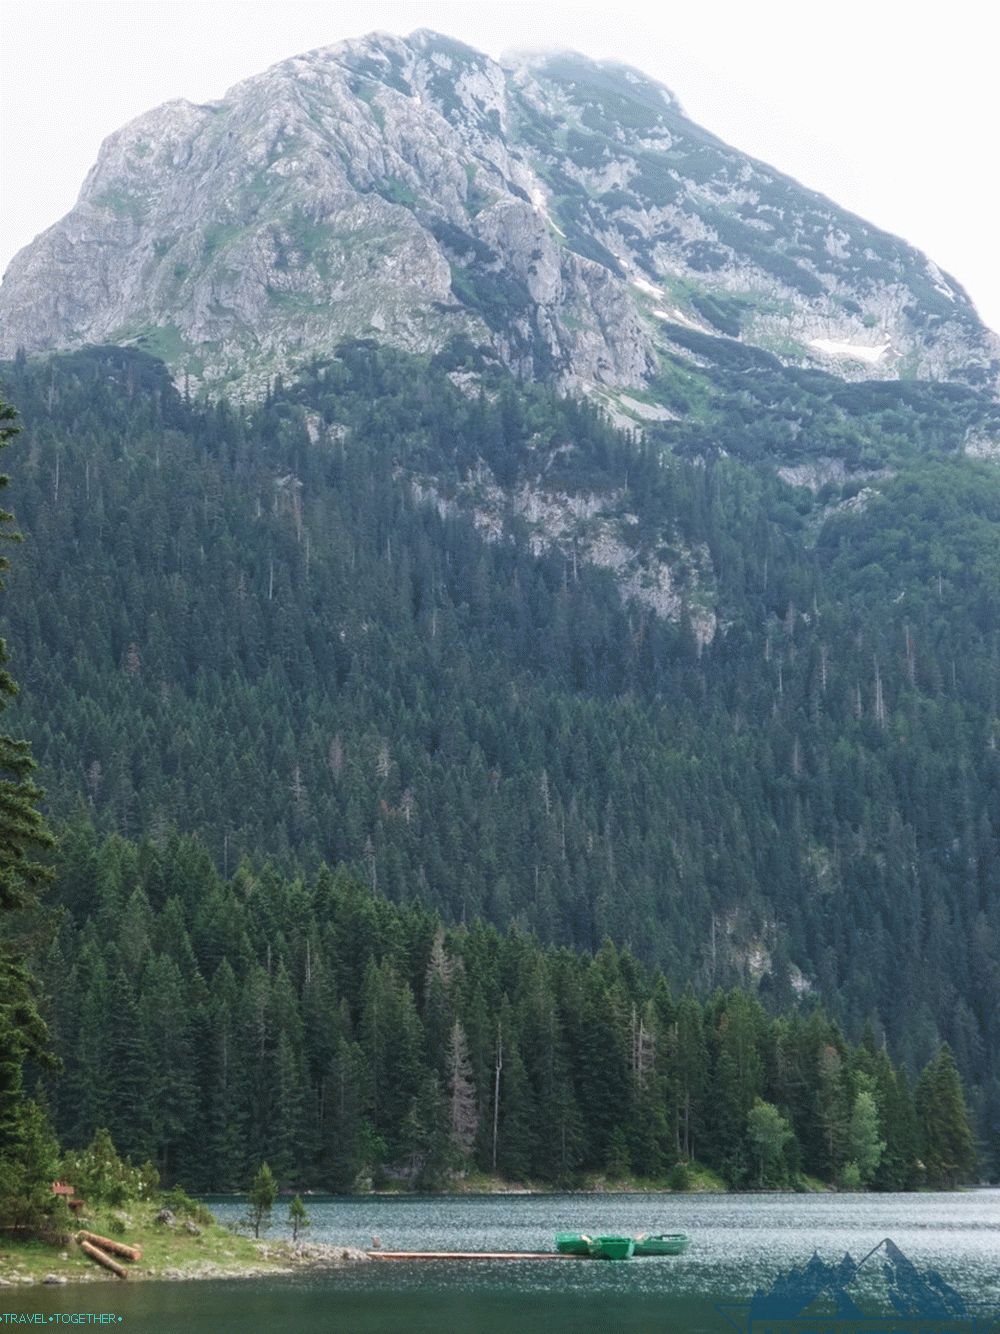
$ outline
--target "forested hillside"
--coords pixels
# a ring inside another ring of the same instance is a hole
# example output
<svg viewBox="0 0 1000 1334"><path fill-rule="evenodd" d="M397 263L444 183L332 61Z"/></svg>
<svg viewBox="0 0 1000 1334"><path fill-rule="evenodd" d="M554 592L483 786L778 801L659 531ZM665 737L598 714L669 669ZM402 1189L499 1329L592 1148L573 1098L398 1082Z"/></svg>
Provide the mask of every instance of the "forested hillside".
<svg viewBox="0 0 1000 1334"><path fill-rule="evenodd" d="M512 380L459 348L431 361L356 343L253 409L185 402L161 364L135 351L105 350L4 367L2 393L19 407L26 428L15 467L17 520L27 536L7 597L7 634L24 697L12 725L33 741L53 819L163 843L174 828L197 834L221 874L269 855L284 869L346 863L378 901L417 902L453 923L519 923L550 944L599 949L606 936L666 971L675 993L749 984L773 1010L822 1002L855 1040L867 1021L915 1075L946 1038L972 1090L982 1135L995 1136L1000 1094L1000 755L1000 471L961 452L992 424L993 409L968 388L914 384L847 385L816 372L791 371L739 344L704 338L692 363L664 361L662 395L683 418L649 425L642 440L616 433L591 407ZM644 570L668 569L676 599L662 615L588 558L587 496L615 506L614 535ZM524 489L581 501L582 527L551 539L522 512L496 518L496 495ZM223 950L244 985L251 964L236 934ZM811 489L779 478L777 467L811 469ZM83 933L88 896L83 879L72 909ZM151 976L134 961L123 973L132 989ZM265 883L243 870L242 893L254 898Z"/></svg>
<svg viewBox="0 0 1000 1334"><path fill-rule="evenodd" d="M224 883L199 844L174 837L158 848L74 831L63 837L60 901L67 911L43 972L53 1000L52 1034L66 1071L51 1087L56 1125L66 1144L83 1145L102 1124L124 1151L154 1160L165 1178L204 1192L240 1188L266 1159L282 1182L343 1191L393 1175L425 1187L440 1185L454 1169L498 1171L507 1178L573 1185L585 1173L658 1179L677 1162L709 1164L734 1186L795 1184L806 1174L847 1184L897 1189L965 1180L972 1163L972 1146L952 1057L942 1048L913 1089L869 1033L853 1048L819 1008L774 1019L746 992L673 995L666 981L606 943L593 958L480 924L446 931L426 908L392 905L343 871L294 880L245 866ZM674 1167L672 1185L684 1188L688 1169Z"/></svg>

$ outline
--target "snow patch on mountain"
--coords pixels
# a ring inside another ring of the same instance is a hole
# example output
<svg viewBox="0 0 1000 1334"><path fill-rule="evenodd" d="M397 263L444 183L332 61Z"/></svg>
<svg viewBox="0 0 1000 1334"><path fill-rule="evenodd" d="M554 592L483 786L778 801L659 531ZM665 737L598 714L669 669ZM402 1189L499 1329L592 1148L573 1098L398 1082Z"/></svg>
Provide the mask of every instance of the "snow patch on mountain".
<svg viewBox="0 0 1000 1334"><path fill-rule="evenodd" d="M891 349L891 340L877 347L841 342L829 339L814 338L809 340L809 346L829 356L859 361L873 366L882 362Z"/></svg>

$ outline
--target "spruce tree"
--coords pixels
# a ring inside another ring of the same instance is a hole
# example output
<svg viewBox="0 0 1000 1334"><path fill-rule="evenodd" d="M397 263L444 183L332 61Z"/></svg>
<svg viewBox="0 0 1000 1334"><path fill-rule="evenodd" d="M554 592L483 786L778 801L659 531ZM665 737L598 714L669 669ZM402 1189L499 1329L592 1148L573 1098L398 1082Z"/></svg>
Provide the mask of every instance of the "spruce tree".
<svg viewBox="0 0 1000 1334"><path fill-rule="evenodd" d="M464 1158L470 1154L475 1143L479 1122L478 1105L466 1037L460 1021L456 1018L449 1034L446 1049L446 1064L448 1115L451 1137L458 1152Z"/></svg>
<svg viewBox="0 0 1000 1334"><path fill-rule="evenodd" d="M60 1150L40 1101L25 1099L19 1105L12 1119L11 1133L6 1151L0 1157L0 1228L24 1229L28 1234L47 1231L65 1210L64 1203L52 1196L51 1185L59 1176Z"/></svg>
<svg viewBox="0 0 1000 1334"><path fill-rule="evenodd" d="M885 1050L879 1053L877 1095L886 1144L872 1182L873 1189L889 1191L909 1189L920 1183L918 1163L920 1157L919 1133L913 1099L904 1069L895 1070Z"/></svg>
<svg viewBox="0 0 1000 1334"><path fill-rule="evenodd" d="M341 1037L322 1080L322 1117L320 1126L319 1179L323 1187L335 1193L351 1193L359 1187L359 1176L380 1164L385 1151L385 1142L375 1132L366 1114L371 1099L371 1077L361 1046Z"/></svg>
<svg viewBox="0 0 1000 1334"><path fill-rule="evenodd" d="M950 1047L945 1042L922 1073L915 1091L915 1100L920 1130L923 1157L929 1185L954 1186L969 1179L975 1168L976 1154L960 1079Z"/></svg>
<svg viewBox="0 0 1000 1334"><path fill-rule="evenodd" d="M672 1085L675 1101L676 1149L679 1160L689 1161L697 1155L696 1139L708 1078L708 1056L703 1027L702 1010L690 988L679 1003L672 1053Z"/></svg>
<svg viewBox="0 0 1000 1334"><path fill-rule="evenodd" d="M244 1221L246 1225L253 1228L255 1238L259 1237L262 1230L266 1230L270 1225L270 1218L273 1207L278 1195L278 1185L267 1162L262 1163L254 1177L248 1194L247 1211Z"/></svg>
<svg viewBox="0 0 1000 1334"><path fill-rule="evenodd" d="M289 1208L288 1220L291 1226L293 1242L297 1241L299 1232L311 1225L311 1220L300 1195L295 1195L290 1203Z"/></svg>

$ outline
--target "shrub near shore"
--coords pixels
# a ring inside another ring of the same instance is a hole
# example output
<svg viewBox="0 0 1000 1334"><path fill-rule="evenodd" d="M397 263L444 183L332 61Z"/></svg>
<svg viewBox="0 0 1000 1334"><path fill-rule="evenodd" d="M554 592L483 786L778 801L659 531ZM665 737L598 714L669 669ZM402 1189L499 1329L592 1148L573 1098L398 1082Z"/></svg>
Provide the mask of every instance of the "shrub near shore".
<svg viewBox="0 0 1000 1334"><path fill-rule="evenodd" d="M0 1286L51 1281L63 1282L118 1281L85 1254L76 1238L78 1229L118 1240L141 1250L142 1260L126 1265L129 1279L162 1279L244 1277L283 1272L317 1262L327 1264L364 1259L364 1253L340 1246L294 1244L282 1239L265 1244L219 1224L207 1207L178 1188L161 1192L155 1167L149 1163L137 1166L118 1155L107 1131L101 1129L86 1150L67 1155L62 1164L64 1176L83 1205L71 1216L62 1199L53 1196L53 1207L47 1226L19 1239L9 1235L0 1239Z"/></svg>

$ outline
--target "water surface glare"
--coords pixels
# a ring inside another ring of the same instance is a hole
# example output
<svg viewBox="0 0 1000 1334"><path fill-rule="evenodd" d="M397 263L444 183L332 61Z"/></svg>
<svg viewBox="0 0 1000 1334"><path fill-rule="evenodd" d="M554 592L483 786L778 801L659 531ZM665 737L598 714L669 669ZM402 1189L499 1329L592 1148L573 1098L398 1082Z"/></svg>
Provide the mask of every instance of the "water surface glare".
<svg viewBox="0 0 1000 1334"><path fill-rule="evenodd" d="M119 1329L160 1334L246 1334L251 1331L437 1334L587 1333L642 1334L646 1331L733 1332L716 1304L745 1301L780 1272L808 1260L814 1251L831 1261L849 1251L855 1259L889 1236L919 1268L933 1267L969 1301L1000 1305L1000 1190L953 1194L871 1195L609 1195L305 1198L312 1221L308 1239L366 1247L375 1233L390 1250L550 1251L556 1230L623 1232L685 1230L692 1243L686 1256L612 1263L582 1260L382 1262L276 1279L99 1285L0 1293L0 1311L112 1311L125 1317ZM229 1199L209 1201L222 1222L239 1216L243 1202ZM285 1236L286 1200L276 1208L270 1237Z"/></svg>

